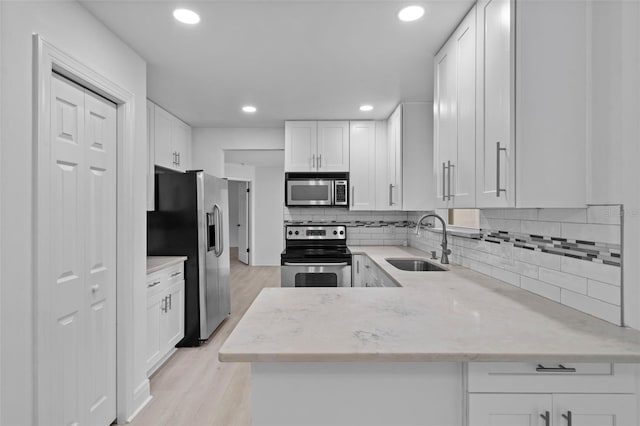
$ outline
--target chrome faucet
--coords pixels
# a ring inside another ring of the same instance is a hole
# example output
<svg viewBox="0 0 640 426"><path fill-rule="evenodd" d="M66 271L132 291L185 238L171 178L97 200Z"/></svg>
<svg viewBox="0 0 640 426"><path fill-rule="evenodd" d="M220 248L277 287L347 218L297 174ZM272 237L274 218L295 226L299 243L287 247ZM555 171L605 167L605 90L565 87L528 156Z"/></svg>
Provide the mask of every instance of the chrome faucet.
<svg viewBox="0 0 640 426"><path fill-rule="evenodd" d="M430 213L422 216L418 219L416 226L416 235L420 235L419 233L420 229L420 225L425 218L432 217L437 218L441 222L443 230L442 243L441 242L442 251L441 264L449 264L448 255L452 253L448 246L446 228L446 224L442 217L434 213Z"/></svg>

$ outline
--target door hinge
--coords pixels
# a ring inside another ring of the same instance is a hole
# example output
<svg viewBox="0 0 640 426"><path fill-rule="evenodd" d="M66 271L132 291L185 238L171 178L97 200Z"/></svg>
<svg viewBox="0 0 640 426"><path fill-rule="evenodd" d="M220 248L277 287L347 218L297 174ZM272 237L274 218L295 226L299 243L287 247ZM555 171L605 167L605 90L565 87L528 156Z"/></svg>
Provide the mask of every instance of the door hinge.
<svg viewBox="0 0 640 426"><path fill-rule="evenodd" d="M247 247L246 252L249 253L250 251L249 247L248 249Z"/></svg>
<svg viewBox="0 0 640 426"><path fill-rule="evenodd" d="M250 191L249 187L248 189L247 187L246 192L249 193Z"/></svg>

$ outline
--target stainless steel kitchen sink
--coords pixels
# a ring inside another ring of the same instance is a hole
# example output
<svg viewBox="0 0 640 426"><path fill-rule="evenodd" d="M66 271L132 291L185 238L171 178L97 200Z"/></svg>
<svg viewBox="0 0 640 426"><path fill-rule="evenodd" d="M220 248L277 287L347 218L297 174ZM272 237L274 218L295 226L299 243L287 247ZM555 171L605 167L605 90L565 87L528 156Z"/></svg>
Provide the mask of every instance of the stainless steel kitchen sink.
<svg viewBox="0 0 640 426"><path fill-rule="evenodd" d="M398 269L406 271L446 271L448 270L430 262L420 259L413 259L391 258L387 258L386 261Z"/></svg>

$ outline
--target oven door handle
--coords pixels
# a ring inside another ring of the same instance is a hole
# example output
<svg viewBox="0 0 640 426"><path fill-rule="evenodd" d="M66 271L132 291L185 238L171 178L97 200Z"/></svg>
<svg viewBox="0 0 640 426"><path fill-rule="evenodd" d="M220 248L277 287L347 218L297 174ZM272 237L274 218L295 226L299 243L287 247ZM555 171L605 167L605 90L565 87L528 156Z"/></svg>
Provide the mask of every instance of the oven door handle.
<svg viewBox="0 0 640 426"><path fill-rule="evenodd" d="M285 262L284 265L286 266L290 266L311 267L319 267L332 266L336 267L343 266L348 266L348 262L334 263L297 263Z"/></svg>

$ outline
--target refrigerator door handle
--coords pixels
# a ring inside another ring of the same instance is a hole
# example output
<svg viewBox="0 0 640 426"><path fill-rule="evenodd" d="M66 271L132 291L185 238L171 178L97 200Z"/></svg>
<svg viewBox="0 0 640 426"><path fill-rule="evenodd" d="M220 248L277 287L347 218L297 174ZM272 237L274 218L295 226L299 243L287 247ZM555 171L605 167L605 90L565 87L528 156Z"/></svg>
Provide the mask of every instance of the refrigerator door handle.
<svg viewBox="0 0 640 426"><path fill-rule="evenodd" d="M217 230L216 234L217 238L215 250L216 257L220 257L224 251L223 239L222 230L222 225L223 221L222 212L219 206L216 203L214 206L214 215L216 222L216 226Z"/></svg>
<svg viewBox="0 0 640 426"><path fill-rule="evenodd" d="M215 250L215 241L211 241L211 227L214 226L214 235L218 233L215 227L214 217L214 213L206 213L206 247L207 251ZM214 236L214 240L216 237Z"/></svg>

